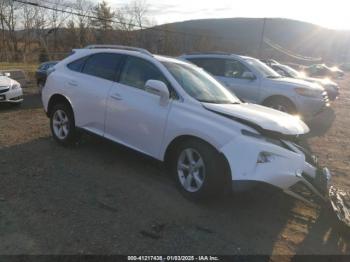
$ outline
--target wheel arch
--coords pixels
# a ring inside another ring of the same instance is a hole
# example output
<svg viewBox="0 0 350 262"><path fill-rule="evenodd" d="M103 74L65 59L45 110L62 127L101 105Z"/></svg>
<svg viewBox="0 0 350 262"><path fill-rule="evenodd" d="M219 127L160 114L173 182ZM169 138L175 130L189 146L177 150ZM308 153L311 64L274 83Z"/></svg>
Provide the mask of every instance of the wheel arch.
<svg viewBox="0 0 350 262"><path fill-rule="evenodd" d="M181 135L177 137L176 137L170 142L166 148L163 158L164 162L168 166L169 163L175 148L182 143L189 140L195 140L199 141L208 145L216 151L219 155L222 161L223 166L226 177L230 179L231 181L231 170L228 159L226 158L225 154L221 152L218 148L209 142L204 139L197 136L191 135Z"/></svg>
<svg viewBox="0 0 350 262"><path fill-rule="evenodd" d="M47 112L47 116L50 117L52 112L53 106L59 103L63 103L68 105L72 111L74 117L74 111L70 100L65 96L61 94L55 94L51 96L48 103Z"/></svg>
<svg viewBox="0 0 350 262"><path fill-rule="evenodd" d="M263 100L262 105L266 106L268 103L269 102L274 100L283 99L291 103L291 105L293 105L295 110L298 111L298 108L296 104L293 100L288 97L284 95L272 95L267 97Z"/></svg>

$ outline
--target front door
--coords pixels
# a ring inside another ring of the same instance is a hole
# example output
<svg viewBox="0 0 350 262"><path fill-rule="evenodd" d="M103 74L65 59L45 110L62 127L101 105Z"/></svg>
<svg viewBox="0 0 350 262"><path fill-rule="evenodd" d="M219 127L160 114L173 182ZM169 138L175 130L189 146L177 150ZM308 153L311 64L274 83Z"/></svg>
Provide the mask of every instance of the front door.
<svg viewBox="0 0 350 262"><path fill-rule="evenodd" d="M114 84L109 93L107 104L106 120L105 137L113 140L154 157L158 157L161 145L169 111L171 106L171 102L164 106L160 105L160 97L156 95L146 92L144 88L145 84L148 80L159 80L164 82L169 86L167 81L161 72L153 63L138 57L128 56L122 69L118 83Z"/></svg>

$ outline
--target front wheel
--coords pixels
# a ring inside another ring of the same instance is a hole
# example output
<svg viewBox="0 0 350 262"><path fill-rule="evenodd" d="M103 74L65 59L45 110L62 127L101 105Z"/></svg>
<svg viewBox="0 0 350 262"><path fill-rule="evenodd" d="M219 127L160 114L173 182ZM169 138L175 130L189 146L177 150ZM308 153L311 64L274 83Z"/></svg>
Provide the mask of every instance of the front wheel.
<svg viewBox="0 0 350 262"><path fill-rule="evenodd" d="M77 132L75 127L75 123L73 113L71 109L68 105L64 104L58 104L53 107L50 119L50 126L52 134L55 140L60 144L65 146L70 145L75 143L77 138Z"/></svg>
<svg viewBox="0 0 350 262"><path fill-rule="evenodd" d="M210 196L216 195L224 189L225 171L222 164L222 160L218 152L208 144L197 140L190 140L183 143L174 150L170 165L177 184L183 194L187 197L198 200L207 198Z"/></svg>
<svg viewBox="0 0 350 262"><path fill-rule="evenodd" d="M296 114L297 112L295 105L288 99L283 97L276 97L271 99L270 99L265 102L264 105L268 107L272 108L276 110L290 114Z"/></svg>

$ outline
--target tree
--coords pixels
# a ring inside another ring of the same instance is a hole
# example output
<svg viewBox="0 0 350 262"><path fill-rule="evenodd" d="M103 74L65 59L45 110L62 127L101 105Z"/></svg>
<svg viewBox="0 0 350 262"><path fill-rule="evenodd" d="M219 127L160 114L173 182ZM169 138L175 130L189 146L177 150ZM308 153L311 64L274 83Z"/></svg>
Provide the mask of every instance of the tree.
<svg viewBox="0 0 350 262"><path fill-rule="evenodd" d="M97 38L99 42L106 42L112 39L110 34L113 29L113 19L115 15L111 8L106 1L102 1L102 2L96 5L93 11L94 15L96 18L92 20L92 23L93 27L99 31L99 34Z"/></svg>
<svg viewBox="0 0 350 262"><path fill-rule="evenodd" d="M91 18L90 18L93 14L93 3L89 0L77 0L73 3L73 7L75 11L79 14L76 18L78 30L78 43L76 43L79 47L83 47L86 46L90 39L89 39L91 23L92 23Z"/></svg>

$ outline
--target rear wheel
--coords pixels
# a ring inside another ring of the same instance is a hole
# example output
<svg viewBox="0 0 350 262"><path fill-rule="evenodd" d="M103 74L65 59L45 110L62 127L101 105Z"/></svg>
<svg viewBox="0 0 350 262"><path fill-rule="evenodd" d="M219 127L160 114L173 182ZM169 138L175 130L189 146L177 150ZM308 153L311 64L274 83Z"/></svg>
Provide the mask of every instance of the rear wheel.
<svg viewBox="0 0 350 262"><path fill-rule="evenodd" d="M283 112L290 114L296 114L297 112L295 105L288 99L283 97L275 97L269 99L263 103L266 106L277 110Z"/></svg>
<svg viewBox="0 0 350 262"><path fill-rule="evenodd" d="M77 139L77 132L75 127L75 123L73 113L70 107L66 104L56 104L53 108L50 118L50 125L52 134L55 140L60 144L67 146L75 143Z"/></svg>
<svg viewBox="0 0 350 262"><path fill-rule="evenodd" d="M224 189L225 171L222 164L222 160L218 152L208 144L197 140L189 140L182 143L178 146L175 149L170 160L171 162L170 166L174 177L182 193L187 197L194 199L205 199L213 195L217 194Z"/></svg>

